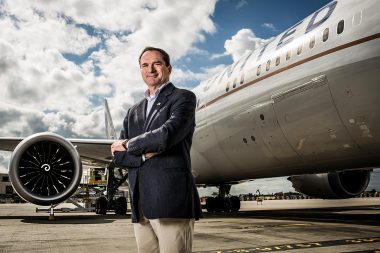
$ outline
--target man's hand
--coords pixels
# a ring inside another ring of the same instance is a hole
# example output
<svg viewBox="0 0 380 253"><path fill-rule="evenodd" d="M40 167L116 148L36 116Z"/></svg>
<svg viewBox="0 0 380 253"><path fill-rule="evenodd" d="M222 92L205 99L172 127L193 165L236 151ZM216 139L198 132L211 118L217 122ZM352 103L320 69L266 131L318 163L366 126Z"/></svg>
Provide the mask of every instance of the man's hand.
<svg viewBox="0 0 380 253"><path fill-rule="evenodd" d="M114 154L114 152L119 151L124 151L128 150L126 149L127 145L126 147L128 141L124 140L117 140L119 141L115 141L111 146L111 152L113 156Z"/></svg>
<svg viewBox="0 0 380 253"><path fill-rule="evenodd" d="M147 160L161 153L159 152L155 152L151 153L147 153L144 155L146 160Z"/></svg>

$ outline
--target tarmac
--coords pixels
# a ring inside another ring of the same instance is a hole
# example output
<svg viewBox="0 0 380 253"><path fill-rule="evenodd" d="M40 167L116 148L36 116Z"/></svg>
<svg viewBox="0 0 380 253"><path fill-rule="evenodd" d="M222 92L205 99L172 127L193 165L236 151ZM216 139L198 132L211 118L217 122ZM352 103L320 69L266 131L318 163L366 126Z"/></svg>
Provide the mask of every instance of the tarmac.
<svg viewBox="0 0 380 253"><path fill-rule="evenodd" d="M216 213L210 214L205 211L204 218L196 222L193 246L193 252L221 253L286 252L380 252L380 198L357 198L346 200L320 200L314 199L292 200L264 200L263 204L258 204L254 201L243 201L241 211L235 213ZM87 252L129 252L133 253L137 252L135 240L133 234L133 226L128 215L97 215L93 213L56 213L53 221L48 221L49 213L35 213L36 206L31 204L0 204L0 252L74 252L78 253Z"/></svg>

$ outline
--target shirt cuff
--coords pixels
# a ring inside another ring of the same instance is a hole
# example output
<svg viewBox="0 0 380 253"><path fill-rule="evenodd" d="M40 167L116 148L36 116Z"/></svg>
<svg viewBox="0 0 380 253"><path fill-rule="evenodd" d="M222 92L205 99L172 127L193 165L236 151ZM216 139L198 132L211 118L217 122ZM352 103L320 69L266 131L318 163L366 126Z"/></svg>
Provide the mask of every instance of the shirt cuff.
<svg viewBox="0 0 380 253"><path fill-rule="evenodd" d="M142 154L142 162L145 162L146 161L145 154Z"/></svg>

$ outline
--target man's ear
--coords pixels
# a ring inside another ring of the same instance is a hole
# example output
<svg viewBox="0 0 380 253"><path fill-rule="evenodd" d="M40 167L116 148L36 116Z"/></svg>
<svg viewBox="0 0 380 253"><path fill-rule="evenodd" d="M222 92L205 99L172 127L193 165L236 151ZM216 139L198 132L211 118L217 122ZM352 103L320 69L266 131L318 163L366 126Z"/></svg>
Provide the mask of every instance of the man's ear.
<svg viewBox="0 0 380 253"><path fill-rule="evenodd" d="M168 67L169 72L170 74L172 70L172 66L170 64Z"/></svg>

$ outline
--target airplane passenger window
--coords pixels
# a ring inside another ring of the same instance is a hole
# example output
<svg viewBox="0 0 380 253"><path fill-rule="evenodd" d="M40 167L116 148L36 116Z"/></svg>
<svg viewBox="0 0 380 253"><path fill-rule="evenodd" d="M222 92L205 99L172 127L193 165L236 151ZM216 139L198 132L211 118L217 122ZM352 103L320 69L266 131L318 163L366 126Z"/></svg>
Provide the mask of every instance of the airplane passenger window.
<svg viewBox="0 0 380 253"><path fill-rule="evenodd" d="M233 88L235 88L237 83L237 79L235 78L233 82Z"/></svg>
<svg viewBox="0 0 380 253"><path fill-rule="evenodd" d="M343 20L339 21L339 22L337 26L337 34L341 34L343 32L344 28L344 20Z"/></svg>
<svg viewBox="0 0 380 253"><path fill-rule="evenodd" d="M241 75L240 84L242 84L244 83L244 74Z"/></svg>
<svg viewBox="0 0 380 253"><path fill-rule="evenodd" d="M261 66L260 64L257 68L257 76L259 76L261 72Z"/></svg>
<svg viewBox="0 0 380 253"><path fill-rule="evenodd" d="M268 59L266 66L266 71L269 71L270 67L270 65L271 61L269 60Z"/></svg>
<svg viewBox="0 0 380 253"><path fill-rule="evenodd" d="M286 54L286 60L290 60L291 55L291 51L289 50Z"/></svg>
<svg viewBox="0 0 380 253"><path fill-rule="evenodd" d="M300 55L302 53L302 49L303 45L301 44L302 45L298 46L297 51L297 55Z"/></svg>
<svg viewBox="0 0 380 253"><path fill-rule="evenodd" d="M279 55L276 59L276 65L277 67L280 63L280 57Z"/></svg>
<svg viewBox="0 0 380 253"><path fill-rule="evenodd" d="M229 82L227 83L226 92L230 91L229 90L229 87L230 83Z"/></svg>
<svg viewBox="0 0 380 253"><path fill-rule="evenodd" d="M310 38L309 47L311 50L315 45L315 36L314 36Z"/></svg>
<svg viewBox="0 0 380 253"><path fill-rule="evenodd" d="M198 99L197 104L197 109L199 107L200 99Z"/></svg>
<svg viewBox="0 0 380 253"><path fill-rule="evenodd" d="M327 40L329 36L329 28L326 28L323 33L323 42L327 41Z"/></svg>

